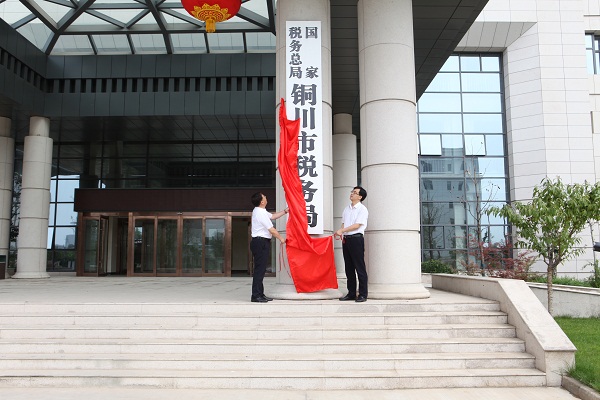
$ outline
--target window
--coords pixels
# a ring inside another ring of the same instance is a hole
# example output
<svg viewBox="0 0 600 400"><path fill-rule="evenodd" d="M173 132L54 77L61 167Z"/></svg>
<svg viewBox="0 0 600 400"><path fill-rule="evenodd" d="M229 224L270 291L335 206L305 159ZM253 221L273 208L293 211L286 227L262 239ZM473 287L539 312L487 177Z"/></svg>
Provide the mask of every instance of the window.
<svg viewBox="0 0 600 400"><path fill-rule="evenodd" d="M420 145L421 205L422 260L439 259L461 269L468 258L469 244L473 237L480 237L491 243L504 240L508 227L504 218L488 216L484 211L493 206L502 206L508 199L508 193L505 143L504 98L500 55L490 54L455 54L450 57L420 99L417 106Z"/></svg>
<svg viewBox="0 0 600 400"><path fill-rule="evenodd" d="M587 69L590 74L600 74L600 37L593 34L586 34L585 37L586 50L587 62Z"/></svg>

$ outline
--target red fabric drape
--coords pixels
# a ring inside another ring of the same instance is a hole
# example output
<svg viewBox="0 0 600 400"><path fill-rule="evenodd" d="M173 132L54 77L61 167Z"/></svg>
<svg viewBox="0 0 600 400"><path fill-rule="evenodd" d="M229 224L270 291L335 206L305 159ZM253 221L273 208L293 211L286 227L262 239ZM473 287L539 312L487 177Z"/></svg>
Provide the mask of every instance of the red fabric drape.
<svg viewBox="0 0 600 400"><path fill-rule="evenodd" d="M333 237L313 238L307 232L307 221L306 204L300 178L298 172L298 155L299 143L298 139L300 120L291 121L287 119L284 99L281 99L280 112L280 147L278 155L279 171L281 176L287 204L289 208L288 220L286 228L286 249L291 276L298 293L307 293L332 288L338 288L334 258Z"/></svg>

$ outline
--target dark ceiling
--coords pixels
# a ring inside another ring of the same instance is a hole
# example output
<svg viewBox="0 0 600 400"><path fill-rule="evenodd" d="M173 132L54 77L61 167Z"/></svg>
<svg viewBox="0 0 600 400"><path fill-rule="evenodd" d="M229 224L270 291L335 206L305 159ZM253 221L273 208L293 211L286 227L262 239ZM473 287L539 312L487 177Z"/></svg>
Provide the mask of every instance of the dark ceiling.
<svg viewBox="0 0 600 400"><path fill-rule="evenodd" d="M416 92L417 100L433 79L446 60L451 54L476 18L489 0L413 0L413 21L415 53ZM356 130L360 104L358 92L358 37L356 0L331 0L332 71L332 79L333 113L348 113L354 115L354 125Z"/></svg>
<svg viewBox="0 0 600 400"><path fill-rule="evenodd" d="M488 0L413 0L416 88L417 100L425 90L443 64L467 31ZM353 129L355 134L359 135L360 128L359 119L359 98L357 0L331 0L332 73L332 91L333 113L347 113L353 115ZM28 125L28 111L20 110L8 99L0 95L0 111L5 115L12 115L14 126L19 126L18 130ZM62 131L69 126L73 129L80 129L84 125L83 121L75 121L71 120L69 124L51 123L51 136L56 139ZM115 121L123 121L125 130L127 119L138 125L141 117L115 119ZM177 117L154 117L166 120L177 120ZM264 115L264 119L275 120L275 115ZM119 131L119 127L112 125L111 129ZM27 132L18 132L18 138ZM157 124L157 130L164 124ZM273 125L270 121L265 126ZM70 136L76 133L66 133ZM231 116L232 121L237 117Z"/></svg>

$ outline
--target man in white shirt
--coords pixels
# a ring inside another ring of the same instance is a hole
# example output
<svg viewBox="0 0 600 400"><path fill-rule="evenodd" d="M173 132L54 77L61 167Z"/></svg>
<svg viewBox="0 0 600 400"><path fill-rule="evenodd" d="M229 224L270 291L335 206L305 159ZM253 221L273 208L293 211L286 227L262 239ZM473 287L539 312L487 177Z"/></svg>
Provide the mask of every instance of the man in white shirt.
<svg viewBox="0 0 600 400"><path fill-rule="evenodd" d="M281 243L285 243L285 240L274 227L272 221L288 213L288 208L282 211L271 214L266 209L267 199L264 194L258 192L251 196L252 203L255 207L252 212L251 231L252 239L250 245L254 261L254 268L252 288L251 302L265 303L274 299L265 296L264 292L263 281L271 252L271 237L276 237Z"/></svg>
<svg viewBox="0 0 600 400"><path fill-rule="evenodd" d="M367 195L366 190L360 186L356 186L351 192L350 196L351 204L344 209L342 216L342 224L340 229L335 232L334 237L344 240L342 245L348 292L344 297L340 298L341 301L354 300L357 302L363 302L367 300L368 294L368 279L364 257L364 233L367 226L368 214L368 210L362 203ZM357 281L356 276L358 276L358 297L357 294Z"/></svg>

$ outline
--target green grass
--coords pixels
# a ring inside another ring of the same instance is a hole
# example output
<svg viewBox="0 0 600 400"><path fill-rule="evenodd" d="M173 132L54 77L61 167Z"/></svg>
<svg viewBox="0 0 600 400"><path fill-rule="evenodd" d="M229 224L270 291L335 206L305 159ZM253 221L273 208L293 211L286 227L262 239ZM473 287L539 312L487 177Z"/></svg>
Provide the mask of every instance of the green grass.
<svg viewBox="0 0 600 400"><path fill-rule="evenodd" d="M568 371L569 376L574 378L600 392L600 318L582 318L556 317L556 321L576 347L578 349L575 355L576 361L576 365Z"/></svg>

